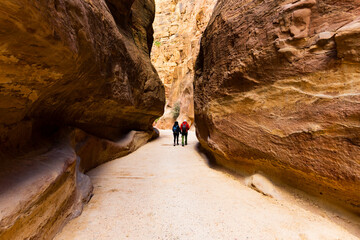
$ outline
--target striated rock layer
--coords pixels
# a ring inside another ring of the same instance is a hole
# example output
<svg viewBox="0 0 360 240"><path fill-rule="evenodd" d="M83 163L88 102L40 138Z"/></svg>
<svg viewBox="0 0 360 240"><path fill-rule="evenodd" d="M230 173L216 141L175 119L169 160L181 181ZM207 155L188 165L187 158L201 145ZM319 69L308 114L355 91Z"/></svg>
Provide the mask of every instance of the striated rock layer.
<svg viewBox="0 0 360 240"><path fill-rule="evenodd" d="M289 184L342 205L360 213L360 41L360 1L310 0L280 0L268 1L220 0L217 5L202 39L200 52L196 64L196 74L194 86L195 116L198 137L201 143L216 159L220 163L232 169L252 173L260 171L273 176Z"/></svg>
<svg viewBox="0 0 360 240"><path fill-rule="evenodd" d="M91 183L83 172L104 162L131 152L153 137L152 122L163 114L165 100L164 87L149 59L153 38L152 24L155 12L155 3L151 0L101 0L97 1L81 0L5 0L0 2L0 175L0 239L49 239L70 218L80 213L83 202L89 199L91 191Z"/></svg>
<svg viewBox="0 0 360 240"><path fill-rule="evenodd" d="M125 135L120 139L116 142L105 139L102 139L77 129L74 131L73 138L73 143L75 147L76 153L80 158L86 160L80 162L80 172L86 172L97 166L108 161L125 156L141 147L149 141L158 137L160 132L156 131L143 132L145 131L132 131Z"/></svg>
<svg viewBox="0 0 360 240"><path fill-rule="evenodd" d="M156 15L154 23L155 35L154 33L155 42L151 56L152 61L155 67L158 71L159 75L165 86L167 102L164 116L158 120L156 126L164 129L171 128L175 120L181 121L186 118L191 125L194 121L193 88L194 68L196 57L200 47L199 40L210 18L216 0L199 0L195 1L181 0L156 0Z"/></svg>
<svg viewBox="0 0 360 240"><path fill-rule="evenodd" d="M78 171L78 162L76 154L70 145L70 141L62 141L51 149L33 157L23 157L14 159L2 160L1 164L0 179L0 187L1 191L0 198L0 239L51 239L67 220L80 214L82 210L83 203L89 200L92 187L89 177Z"/></svg>

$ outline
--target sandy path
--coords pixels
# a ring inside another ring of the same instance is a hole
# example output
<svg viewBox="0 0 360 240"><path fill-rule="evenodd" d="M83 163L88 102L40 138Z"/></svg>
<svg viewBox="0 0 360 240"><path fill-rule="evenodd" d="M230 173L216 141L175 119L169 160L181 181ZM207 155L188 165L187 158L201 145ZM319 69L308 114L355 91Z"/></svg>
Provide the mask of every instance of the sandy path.
<svg viewBox="0 0 360 240"><path fill-rule="evenodd" d="M194 133L190 134L189 146L184 147L171 145L172 137L171 131L162 131L160 138L144 146L134 153L125 157L105 164L89 172L95 188L93 197L80 217L70 222L56 238L57 240L84 239L88 240L99 239L231 239L317 239L359 239L343 228L330 221L326 214L316 214L286 200L276 200L265 196L243 185L241 181L222 172L209 168L204 159L196 150L197 142Z"/></svg>

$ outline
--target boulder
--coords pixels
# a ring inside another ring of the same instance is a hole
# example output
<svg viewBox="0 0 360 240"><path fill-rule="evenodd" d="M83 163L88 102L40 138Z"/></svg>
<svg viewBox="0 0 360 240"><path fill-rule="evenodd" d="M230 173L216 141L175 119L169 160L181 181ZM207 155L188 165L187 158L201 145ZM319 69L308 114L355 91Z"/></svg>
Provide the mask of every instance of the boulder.
<svg viewBox="0 0 360 240"><path fill-rule="evenodd" d="M261 174L260 173L256 173L256 174L250 176L245 179L245 185L249 187L266 196L277 199L281 199L281 197L279 193L273 183L267 178Z"/></svg>

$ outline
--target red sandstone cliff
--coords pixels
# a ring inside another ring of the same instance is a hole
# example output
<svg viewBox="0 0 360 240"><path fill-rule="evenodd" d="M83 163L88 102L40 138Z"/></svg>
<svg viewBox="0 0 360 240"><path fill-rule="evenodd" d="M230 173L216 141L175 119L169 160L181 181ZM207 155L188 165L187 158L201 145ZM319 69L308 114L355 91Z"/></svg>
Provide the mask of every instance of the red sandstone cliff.
<svg viewBox="0 0 360 240"><path fill-rule="evenodd" d="M153 37L154 2L150 0L102 0L98 1L78 0L21 0L17 1L5 0L0 3L0 147L0 239L19 239L32 238L49 239L69 217L76 215L81 208L82 202L89 198L91 187L90 180L77 169L84 171L112 158L121 156L134 150L153 136L152 124L155 119L162 115L165 101L164 88L149 58ZM89 155L89 150L97 154L98 158Z"/></svg>
<svg viewBox="0 0 360 240"><path fill-rule="evenodd" d="M194 88L195 108L195 119L198 137L202 145L215 156L218 162L230 168L251 173L262 171L296 187L360 212L360 70L360 1L306 0L247 1L243 0L220 0L217 5L202 39L200 53L197 60Z"/></svg>

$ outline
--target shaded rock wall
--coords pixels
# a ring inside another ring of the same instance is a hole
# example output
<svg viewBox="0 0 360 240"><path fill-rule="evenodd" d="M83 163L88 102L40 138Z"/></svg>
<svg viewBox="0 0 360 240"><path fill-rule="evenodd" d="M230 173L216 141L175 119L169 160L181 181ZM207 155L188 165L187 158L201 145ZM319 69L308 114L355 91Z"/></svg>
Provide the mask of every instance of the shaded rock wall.
<svg viewBox="0 0 360 240"><path fill-rule="evenodd" d="M23 0L15 1L5 0L0 2L0 115L0 199L1 203L0 220L0 239L22 239L29 238L49 239L67 220L80 212L83 201L87 201L91 192L91 182L82 172L114 157L121 156L134 150L149 140L153 136L152 122L163 114L165 99L164 88L149 58L153 37L152 23L154 18L155 6L153 0L103 0L99 1L77 0ZM78 137L79 131L99 141L91 149L95 156L83 154L82 149L87 149L91 142ZM120 146L116 144L126 137L132 139ZM116 145L111 150L112 156L106 150L109 145Z"/></svg>
<svg viewBox="0 0 360 240"><path fill-rule="evenodd" d="M125 135L120 139L116 142L105 139L102 139L89 134L81 130L78 129L73 132L73 142L76 153L82 159L86 159L86 161L80 161L80 172L86 172L95 167L101 164L114 159L122 157L136 150L145 144L149 141L159 136L159 131L151 131L147 132L139 131L132 131Z"/></svg>
<svg viewBox="0 0 360 240"><path fill-rule="evenodd" d="M164 116L157 122L156 126L160 128L171 128L175 120L174 116L180 121L186 118L191 125L194 121L193 90L194 68L196 57L200 48L199 40L210 18L216 0L202 0L198 1L178 0L156 0L156 15L154 23L155 35L154 33L155 42L151 56L152 61L159 73L159 75L165 86L167 102ZM176 117L176 111L180 115Z"/></svg>
<svg viewBox="0 0 360 240"><path fill-rule="evenodd" d="M360 212L360 137L360 78L359 67L360 1L309 0L291 1L279 0L271 1L219 0L209 24L203 35L200 52L196 64L196 74L194 86L195 110L195 119L198 137L202 145L215 157L218 162L230 168L251 173L261 171L274 176L287 183L311 193Z"/></svg>
<svg viewBox="0 0 360 240"><path fill-rule="evenodd" d="M1 191L0 198L0 239L51 239L54 234L63 226L67 219L77 216L81 213L83 204L89 200L92 189L90 178L78 171L79 159L72 148L68 139L63 139L51 149L47 150L37 150L37 155L32 157L26 156L13 159L2 159L0 175L0 187Z"/></svg>
<svg viewBox="0 0 360 240"><path fill-rule="evenodd" d="M2 1L1 8L4 13L0 19L0 25L3 30L0 34L1 42L1 108L0 129L2 138L1 143L13 147L25 142L31 135L32 122L38 120L73 126L106 138L113 139L130 129L149 130L154 119L163 113L162 105L164 101L162 85L148 58L149 52L147 34L152 35L151 23L154 13L150 14L141 8L139 13L130 8L133 0L123 6L122 1L109 1L94 2L88 1L36 1L24 2ZM24 133L20 139L16 139L11 130L22 128ZM146 22L140 22L138 14L150 19ZM155 4L151 4L148 8L153 10Z"/></svg>

